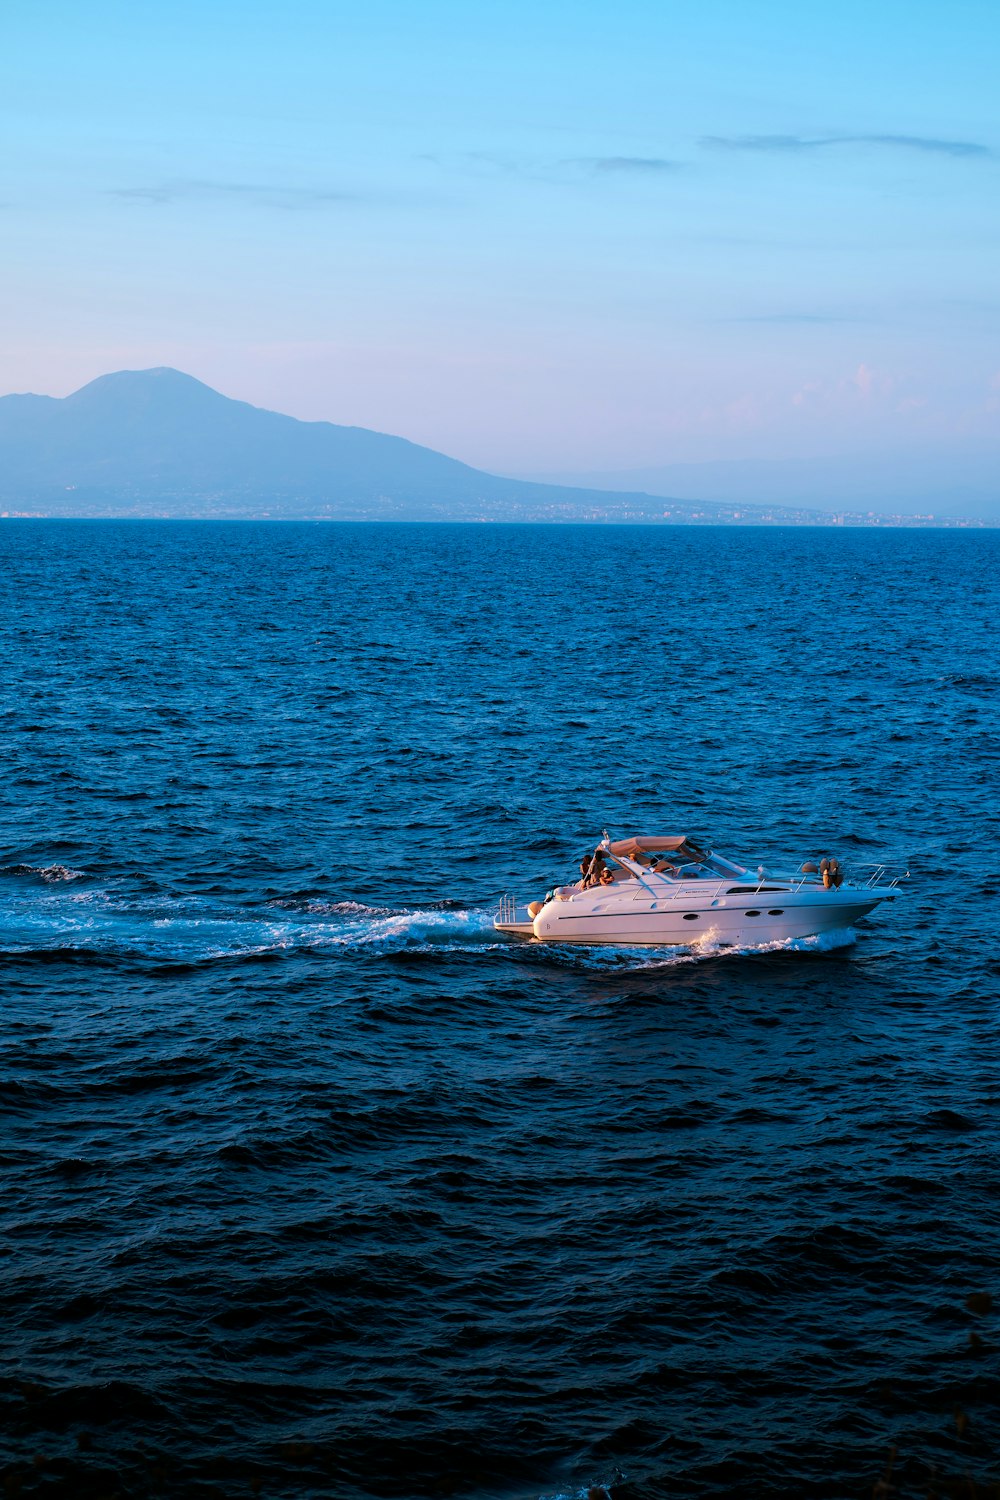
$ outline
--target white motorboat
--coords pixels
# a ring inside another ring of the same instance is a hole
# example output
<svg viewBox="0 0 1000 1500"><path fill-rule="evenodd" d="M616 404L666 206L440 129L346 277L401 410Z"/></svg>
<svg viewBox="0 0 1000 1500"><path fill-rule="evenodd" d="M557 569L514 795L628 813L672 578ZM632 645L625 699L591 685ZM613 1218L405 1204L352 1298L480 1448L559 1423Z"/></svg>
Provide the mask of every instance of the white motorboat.
<svg viewBox="0 0 1000 1500"><path fill-rule="evenodd" d="M838 859L809 859L794 871L748 867L703 848L688 836L635 836L612 841L606 832L594 853L581 863L581 880L549 891L544 899L520 906L512 895L504 895L493 925L500 932L545 942L643 946L707 944L714 946L759 945L847 929L878 905L897 896L904 873L893 874L887 865L870 865L847 880Z"/></svg>

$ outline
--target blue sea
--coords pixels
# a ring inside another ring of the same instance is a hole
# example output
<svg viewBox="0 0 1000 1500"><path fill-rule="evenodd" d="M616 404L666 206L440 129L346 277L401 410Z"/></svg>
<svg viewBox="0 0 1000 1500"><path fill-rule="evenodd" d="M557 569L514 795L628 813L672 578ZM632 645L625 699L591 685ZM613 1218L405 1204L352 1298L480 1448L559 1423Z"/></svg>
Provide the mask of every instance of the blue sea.
<svg viewBox="0 0 1000 1500"><path fill-rule="evenodd" d="M462 1497L490 1499L990 1495L998 1473L1000 1233L1000 808L998 748L1000 533L967 531L0 521L0 1470L5 1495L81 1497ZM737 952L563 948L498 940L490 924L502 891L526 900L569 878L603 831L685 833L754 865L834 853L850 866L886 860L911 870L903 898L836 939Z"/></svg>

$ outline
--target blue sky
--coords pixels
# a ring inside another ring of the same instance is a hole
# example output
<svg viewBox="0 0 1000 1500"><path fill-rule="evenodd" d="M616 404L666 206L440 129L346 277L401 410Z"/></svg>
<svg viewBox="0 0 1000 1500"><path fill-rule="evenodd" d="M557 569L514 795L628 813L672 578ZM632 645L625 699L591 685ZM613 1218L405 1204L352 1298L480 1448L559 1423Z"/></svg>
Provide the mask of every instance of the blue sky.
<svg viewBox="0 0 1000 1500"><path fill-rule="evenodd" d="M0 389L65 393L105 370L173 363L232 395L296 414L395 431L486 467L519 473L618 468L705 459L797 457L939 442L972 449L991 443L1000 415L1000 128L996 117L1000 8L991 3L698 3L392 3L120 3L7 0L0 23L0 111L5 137L0 203Z"/></svg>

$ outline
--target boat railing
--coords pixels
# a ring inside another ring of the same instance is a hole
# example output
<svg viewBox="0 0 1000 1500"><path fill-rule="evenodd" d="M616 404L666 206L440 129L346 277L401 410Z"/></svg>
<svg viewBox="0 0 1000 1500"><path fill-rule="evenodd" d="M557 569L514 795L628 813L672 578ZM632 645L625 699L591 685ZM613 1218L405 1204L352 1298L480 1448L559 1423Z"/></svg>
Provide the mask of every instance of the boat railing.
<svg viewBox="0 0 1000 1500"><path fill-rule="evenodd" d="M841 874L849 884L866 888L873 888L880 885L895 887L911 876L909 870L903 863L893 864L888 862L865 864L841 863ZM772 881L777 881L795 891L799 891L806 884L824 886L823 875L816 870L787 872L773 871L755 872L758 892Z"/></svg>
<svg viewBox="0 0 1000 1500"><path fill-rule="evenodd" d="M869 889L884 884L891 888L900 886L901 882L910 878L910 872L906 865L901 863L876 863L853 866L852 873L856 874L857 883Z"/></svg>
<svg viewBox="0 0 1000 1500"><path fill-rule="evenodd" d="M822 878L816 869L810 870L803 870L801 868L794 871L754 871L757 880L756 891L760 892L769 882L777 881L791 890L797 892L804 886L808 884L822 884Z"/></svg>
<svg viewBox="0 0 1000 1500"><path fill-rule="evenodd" d="M505 892L500 898L497 919L501 923L513 924L516 920L516 901L514 896Z"/></svg>
<svg viewBox="0 0 1000 1500"><path fill-rule="evenodd" d="M697 894L714 902L734 892L734 887L739 887L746 896L765 894L770 886L797 893L807 886L825 888L819 869L769 870L759 868L742 876L728 876L723 879L668 877L665 884L654 887L640 877L634 899L638 901L653 896L655 901L684 901ZM906 865L883 862L878 864L841 866L842 873L850 884L868 889L880 886L897 887L911 875Z"/></svg>
<svg viewBox="0 0 1000 1500"><path fill-rule="evenodd" d="M705 878L686 879L670 879L668 888L653 888L644 882L640 882L641 889L635 893L634 900L640 900L652 895L656 901L667 900L674 902L688 899L695 895L715 901L732 891L733 877L715 882ZM758 893L769 882L777 877L766 876L752 887L752 893ZM751 880L743 879L739 884L751 895ZM790 882L783 878L782 885L787 886Z"/></svg>
<svg viewBox="0 0 1000 1500"><path fill-rule="evenodd" d="M756 870L739 877L729 877L714 881L703 877L689 880L671 878L667 887L659 887L655 891L643 881L639 882L641 889L636 891L634 899L640 900L652 893L655 900L684 901L696 894L715 902L728 895L735 894L734 886L748 897L767 893L770 889L799 893L805 886L823 887L822 877L815 870L801 871ZM908 877L908 871L891 876L887 865L872 867L871 873L857 879L854 883L868 887L875 885L887 877L893 886Z"/></svg>

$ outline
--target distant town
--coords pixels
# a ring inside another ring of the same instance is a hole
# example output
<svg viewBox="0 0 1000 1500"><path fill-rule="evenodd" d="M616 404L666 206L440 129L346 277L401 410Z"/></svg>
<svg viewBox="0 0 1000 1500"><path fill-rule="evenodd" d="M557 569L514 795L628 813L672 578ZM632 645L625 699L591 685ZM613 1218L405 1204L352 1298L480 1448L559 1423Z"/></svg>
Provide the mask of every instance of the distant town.
<svg viewBox="0 0 1000 1500"><path fill-rule="evenodd" d="M305 502L293 496L275 496L272 504L240 501L232 495L174 494L158 497L77 495L74 504L48 504L43 508L7 506L0 511L0 519L125 519L256 520L332 522L415 522L509 524L681 525L696 526L993 529L999 524L990 520L844 510L827 511L804 507L668 502L652 497L621 497L609 493L602 502L576 503L572 500L545 500L529 506L513 499L502 506L493 501L467 506L425 504L420 506L385 495L367 504Z"/></svg>

